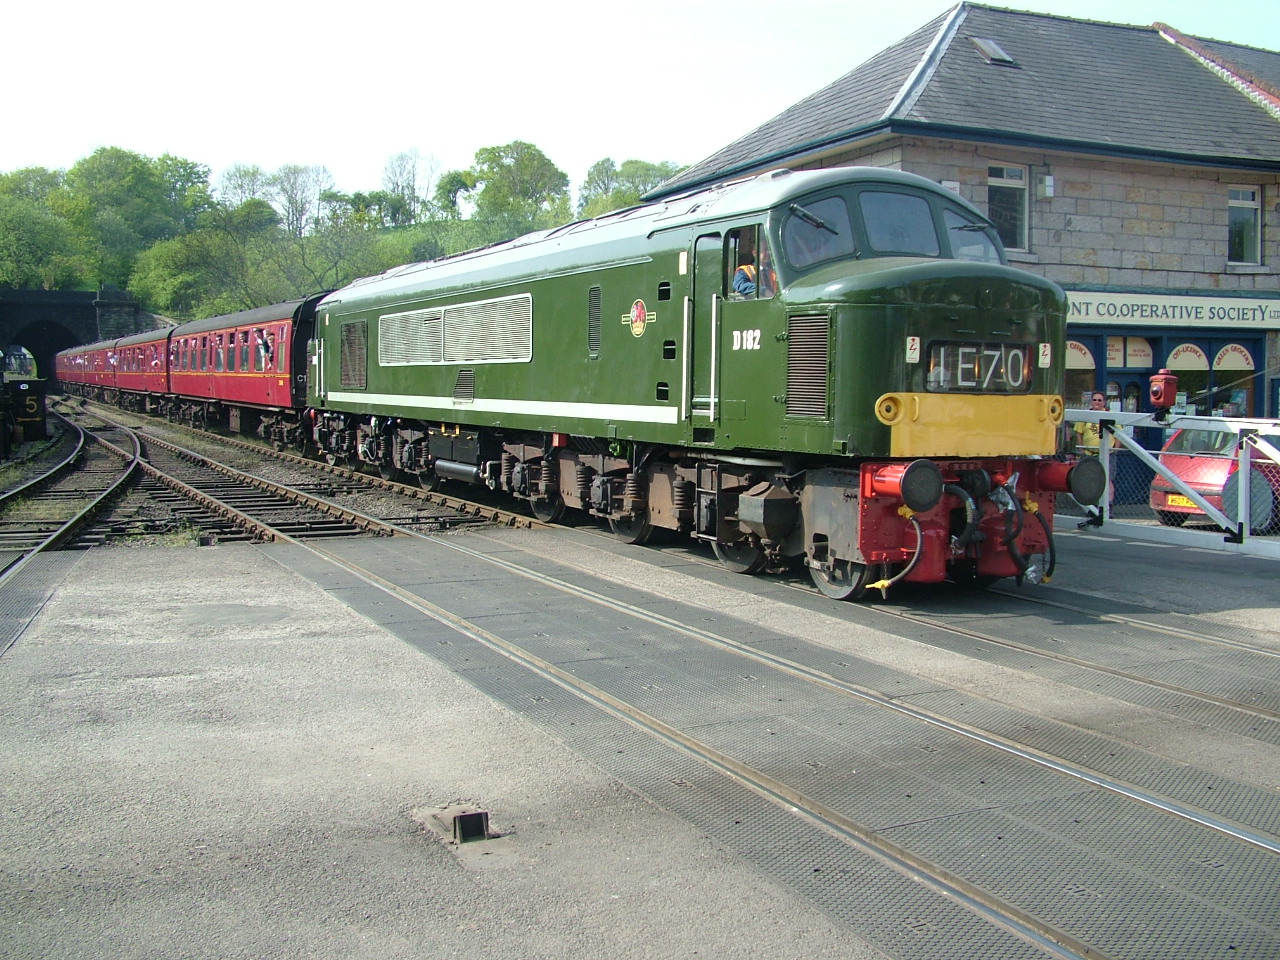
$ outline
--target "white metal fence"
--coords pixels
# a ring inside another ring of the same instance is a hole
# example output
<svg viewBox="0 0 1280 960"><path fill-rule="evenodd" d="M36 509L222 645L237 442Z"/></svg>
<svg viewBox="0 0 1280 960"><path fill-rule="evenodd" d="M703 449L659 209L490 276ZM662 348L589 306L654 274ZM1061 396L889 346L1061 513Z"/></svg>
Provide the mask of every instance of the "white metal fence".
<svg viewBox="0 0 1280 960"><path fill-rule="evenodd" d="M1118 532L1141 539L1201 546L1280 558L1280 421L1234 418L1171 416L1161 422L1148 414L1068 409L1064 432L1067 449L1072 449L1076 423L1100 424L1103 440L1095 450L1109 477L1109 494L1097 508L1085 509L1066 496L1061 497L1057 512L1060 528L1074 519L1083 526L1115 524ZM1076 451L1084 456L1096 453L1091 449Z"/></svg>

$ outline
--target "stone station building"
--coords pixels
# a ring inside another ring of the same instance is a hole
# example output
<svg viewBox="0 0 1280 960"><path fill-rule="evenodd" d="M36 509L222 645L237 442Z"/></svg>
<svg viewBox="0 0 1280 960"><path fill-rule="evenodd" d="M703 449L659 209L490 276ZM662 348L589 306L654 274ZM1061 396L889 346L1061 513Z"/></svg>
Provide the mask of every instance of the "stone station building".
<svg viewBox="0 0 1280 960"><path fill-rule="evenodd" d="M1280 416L1280 53L1187 36L1164 24L1125 26L962 3L664 185L655 197L780 167L803 169L862 164L907 170L940 182L986 211L997 225L1013 264L1052 279L1068 290L1071 304L1068 351L1068 405L1086 406L1088 393L1101 388L1126 411L1146 410L1148 378L1164 367L1178 374L1188 413Z"/></svg>

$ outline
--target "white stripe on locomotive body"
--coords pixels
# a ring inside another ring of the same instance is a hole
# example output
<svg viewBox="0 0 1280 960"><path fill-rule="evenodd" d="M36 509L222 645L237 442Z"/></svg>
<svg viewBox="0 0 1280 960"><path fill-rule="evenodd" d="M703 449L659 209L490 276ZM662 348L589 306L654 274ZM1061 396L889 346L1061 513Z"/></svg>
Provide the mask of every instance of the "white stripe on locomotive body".
<svg viewBox="0 0 1280 960"><path fill-rule="evenodd" d="M675 424L679 422L678 408L635 404L586 403L492 398L456 401L450 396L409 396L386 394L331 392L326 399L334 403L371 406L380 411L387 410L427 420L434 420L442 416L448 419L450 412L471 411L483 413L516 414L621 422L660 424Z"/></svg>

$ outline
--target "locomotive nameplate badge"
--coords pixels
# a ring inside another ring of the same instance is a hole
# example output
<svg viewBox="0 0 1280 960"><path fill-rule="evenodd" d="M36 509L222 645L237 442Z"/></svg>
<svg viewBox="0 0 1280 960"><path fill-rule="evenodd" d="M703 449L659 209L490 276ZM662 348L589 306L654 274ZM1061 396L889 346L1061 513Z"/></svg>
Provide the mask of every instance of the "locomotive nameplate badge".
<svg viewBox="0 0 1280 960"><path fill-rule="evenodd" d="M622 323L630 327L632 335L637 338L642 337L648 324L657 320L656 314L648 311L643 299L637 299L633 303L629 314L622 316Z"/></svg>
<svg viewBox="0 0 1280 960"><path fill-rule="evenodd" d="M908 336L906 339L906 362L913 364L919 363L921 356L921 338L918 336Z"/></svg>

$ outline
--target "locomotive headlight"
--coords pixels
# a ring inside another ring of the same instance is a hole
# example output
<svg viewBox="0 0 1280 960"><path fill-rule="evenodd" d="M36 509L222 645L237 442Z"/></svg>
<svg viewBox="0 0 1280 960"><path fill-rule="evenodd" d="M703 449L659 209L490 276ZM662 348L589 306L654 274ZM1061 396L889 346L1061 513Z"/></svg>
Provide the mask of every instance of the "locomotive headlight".
<svg viewBox="0 0 1280 960"><path fill-rule="evenodd" d="M915 512L926 512L936 507L942 498L944 483L940 469L932 460L921 459L906 463L881 464L868 466L870 496L891 497L899 499Z"/></svg>

